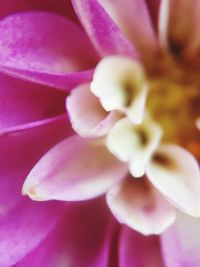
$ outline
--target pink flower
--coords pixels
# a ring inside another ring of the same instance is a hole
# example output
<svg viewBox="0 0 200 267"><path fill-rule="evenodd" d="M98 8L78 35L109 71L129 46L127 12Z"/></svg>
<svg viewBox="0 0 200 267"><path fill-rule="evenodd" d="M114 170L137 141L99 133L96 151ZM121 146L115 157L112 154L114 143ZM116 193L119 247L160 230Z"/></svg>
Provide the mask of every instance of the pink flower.
<svg viewBox="0 0 200 267"><path fill-rule="evenodd" d="M10 266L16 263L20 266L47 266L51 261L53 266L68 265L73 267L84 266L149 266L149 260L155 266L162 266L157 239L150 237L146 238L135 233L134 229L146 235L161 233L177 219L176 224L162 235L163 255L167 266L181 266L188 262L194 266L198 262L197 243L195 234L187 247L184 243L187 238L187 227L197 223L199 219L192 219L175 210L178 209L190 215L198 217L200 212L200 177L198 164L199 156L199 107L198 76L198 31L194 28L199 3L195 4L188 1L133 1L118 1L72 0L73 6L82 25L90 38L85 34L76 17L70 4L49 2L40 3L30 1L26 4L19 0L16 5L2 3L2 14L3 18L0 22L0 46L1 98L2 102L0 116L2 158L1 163L2 217L1 228L2 266ZM19 192L26 175L27 178L23 186L23 193L36 200L60 200L60 202L34 203L21 197ZM104 200L100 199L87 201L105 193L110 209L119 222L124 223L130 227L118 225L105 206ZM67 109L73 129L79 134L71 136L72 130L65 114L65 99L67 95ZM67 14L72 20L54 13L45 12L56 10L60 14ZM177 253L173 253L167 245L172 243ZM32 10L24 13L8 14L22 10ZM84 235L92 230L92 239ZM137 243L138 252L134 255L133 248ZM188 256L194 252L194 259L189 261ZM78 203L66 203L62 201L78 201ZM177 16L173 10L181 11ZM144 260L140 255L144 249ZM35 254L40 256L34 262ZM79 201L87 200L84 204Z"/></svg>

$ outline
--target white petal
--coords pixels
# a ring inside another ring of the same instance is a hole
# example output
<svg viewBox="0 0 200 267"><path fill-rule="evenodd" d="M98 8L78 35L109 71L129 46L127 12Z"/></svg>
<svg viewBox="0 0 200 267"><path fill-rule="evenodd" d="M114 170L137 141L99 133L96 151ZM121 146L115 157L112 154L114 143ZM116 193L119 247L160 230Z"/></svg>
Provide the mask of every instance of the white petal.
<svg viewBox="0 0 200 267"><path fill-rule="evenodd" d="M146 86L144 80L144 73L140 65L132 60L125 57L117 56L112 56L104 59L97 65L91 85L91 89L94 94L99 97L102 104L105 110L109 111L118 109L124 111L131 106L132 113L131 117L137 116L136 121L142 119L140 118L143 114L144 105L146 97ZM133 108L135 101L137 108L139 105L139 109ZM141 114L137 114L139 110ZM136 114L135 116L134 111Z"/></svg>
<svg viewBox="0 0 200 267"><path fill-rule="evenodd" d="M152 160L147 167L147 175L151 182L169 199L179 208L185 212L193 216L200 216L200 175L199 166L197 162L193 156L189 152L182 148L178 146L172 145L161 145L155 154Z"/></svg>
<svg viewBox="0 0 200 267"><path fill-rule="evenodd" d="M144 175L145 171L145 167L147 163L150 159L153 153L159 144L161 138L162 132L160 127L151 120L149 118L145 118L144 122L139 125L133 125L126 117L117 122L112 129L108 135L107 140L107 145L109 150L114 154L121 160L125 162L130 162L130 171L133 176L138 177Z"/></svg>

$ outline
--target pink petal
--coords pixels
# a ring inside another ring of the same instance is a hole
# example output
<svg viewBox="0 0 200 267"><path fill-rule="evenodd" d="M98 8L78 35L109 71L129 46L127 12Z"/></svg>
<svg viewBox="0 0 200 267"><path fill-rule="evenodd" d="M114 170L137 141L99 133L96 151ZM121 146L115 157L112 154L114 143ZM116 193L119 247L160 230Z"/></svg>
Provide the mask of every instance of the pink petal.
<svg viewBox="0 0 200 267"><path fill-rule="evenodd" d="M35 200L46 200L53 199L70 201L73 200L83 200L93 198L106 192L108 188L124 176L127 171L127 166L119 161L111 154L108 151L102 142L102 140L90 139L83 139L78 136L73 136L61 142L47 153L36 165L29 174L23 186L23 193L28 195Z"/></svg>
<svg viewBox="0 0 200 267"><path fill-rule="evenodd" d="M60 218L60 204L59 206L54 203L46 203L36 204L21 196L21 189L24 179L34 164L49 148L67 135L66 118L62 117L58 117L44 122L43 124L19 132L11 133L12 132L0 136L0 145L1 149L0 160L0 256L0 266L11 266L27 254L31 250L35 248L47 235L53 228Z"/></svg>
<svg viewBox="0 0 200 267"><path fill-rule="evenodd" d="M64 74L62 73L50 73L32 70L24 70L2 66L0 66L0 70L1 72L20 79L32 81L32 82L42 84L47 86L56 87L56 89L60 89L64 91L68 91L80 84L84 83L89 82L92 80L93 74L93 70L84 71L78 72L73 72Z"/></svg>
<svg viewBox="0 0 200 267"><path fill-rule="evenodd" d="M200 23L199 19L200 5L200 0L193 1L183 0L175 0L177 1L169 0L164 0L161 5L160 22L160 34L162 42L167 45L171 51L176 57L185 56L191 59L191 62L199 51L200 45L200 36L199 31Z"/></svg>
<svg viewBox="0 0 200 267"><path fill-rule="evenodd" d="M107 113L102 107L97 97L91 93L89 84L84 84L74 89L71 94L67 99L66 105L68 110L73 129L82 136L101 136L106 134L111 128L117 120L120 117L114 112Z"/></svg>
<svg viewBox="0 0 200 267"><path fill-rule="evenodd" d="M163 198L161 194L152 187L144 178L136 179L130 176L122 182L110 189L107 194L107 201L110 208L114 215L119 221L119 222L124 223L130 227L146 235L151 234L158 234L165 230L168 226L174 222L175 218L175 212L171 205Z"/></svg>
<svg viewBox="0 0 200 267"><path fill-rule="evenodd" d="M182 210L187 213L193 216L200 216L200 174L198 162L196 160L189 152L182 148L174 145L163 145L154 153L156 153L152 161L147 168L147 175L150 180L156 188L166 196L174 205Z"/></svg>
<svg viewBox="0 0 200 267"><path fill-rule="evenodd" d="M199 267L200 259L199 249L200 247L200 229L199 227L200 223L200 219L193 218L184 214L179 213L177 217L176 223L171 227L164 233L162 234L161 239L163 259L166 267Z"/></svg>
<svg viewBox="0 0 200 267"><path fill-rule="evenodd" d="M120 54L131 55L137 58L137 54L135 50L122 34L117 26L104 10L97 0L87 0L83 1L79 0L72 0L73 5L76 12L81 22L98 52L103 56L114 54Z"/></svg>
<svg viewBox="0 0 200 267"><path fill-rule="evenodd" d="M27 200L22 202L15 207L10 213L5 216L0 220L0 252L1 256L0 261L0 266L11 266L14 264L30 251L36 247L47 235L53 228L58 220L59 220L61 215L59 205L56 206L51 203L43 203L37 204Z"/></svg>
<svg viewBox="0 0 200 267"><path fill-rule="evenodd" d="M67 128L66 120L66 116L60 116L58 117L38 122L31 125L29 124L20 129L16 128L15 130L5 133L0 133L0 148L1 146L0 162L0 217L5 215L9 211L22 199L21 194L21 189L26 176L27 176L31 169L34 165L47 150L62 139L71 134L71 130Z"/></svg>
<svg viewBox="0 0 200 267"><path fill-rule="evenodd" d="M109 266L113 239L118 226L107 210L104 202L101 198L90 202L74 204L71 204L66 210L66 217L62 221L55 229L35 250L31 252L21 261L17 263L17 267L35 267L48 266L51 261L52 267L56 266L79 267L102 267ZM96 212L98 209L98 217Z"/></svg>
<svg viewBox="0 0 200 267"><path fill-rule="evenodd" d="M122 31L135 46L138 50L144 53L144 57L146 54L146 49L148 49L148 53L153 49L154 49L157 43L154 30L152 26L152 22L150 16L147 4L145 0L125 0L127 1L119 0L112 1L106 0L101 0L101 4L116 23Z"/></svg>
<svg viewBox="0 0 200 267"><path fill-rule="evenodd" d="M1 129L38 120L46 119L60 114L65 113L65 101L66 93L50 88L32 83L16 79L0 73L0 78L1 82L0 87L0 129Z"/></svg>
<svg viewBox="0 0 200 267"><path fill-rule="evenodd" d="M125 226L122 227L120 238L119 241L120 248L119 253L119 266L122 267L163 267L162 260L160 253L160 249L158 237L152 236L147 237L143 236L129 228ZM174 267L172 264L170 267Z"/></svg>
<svg viewBox="0 0 200 267"><path fill-rule="evenodd" d="M65 18L52 13L38 12L27 12L25 13L20 13L7 17L0 22L0 33L1 37L0 44L0 51L3 51L0 56L0 64L6 66L29 70L34 70L48 72L69 72L87 69L95 64L97 59L94 51L87 37L79 27Z"/></svg>
<svg viewBox="0 0 200 267"><path fill-rule="evenodd" d="M75 21L77 21L77 19L74 13L71 3L65 0L61 0L57 1L53 0L28 0L30 1L24 0L18 0L12 1L14 0L9 0L3 1L5 0L0 0L0 8L1 6L0 13L0 17L3 17L11 14L14 13L25 11L41 10L48 11L60 14L66 16L71 19Z"/></svg>

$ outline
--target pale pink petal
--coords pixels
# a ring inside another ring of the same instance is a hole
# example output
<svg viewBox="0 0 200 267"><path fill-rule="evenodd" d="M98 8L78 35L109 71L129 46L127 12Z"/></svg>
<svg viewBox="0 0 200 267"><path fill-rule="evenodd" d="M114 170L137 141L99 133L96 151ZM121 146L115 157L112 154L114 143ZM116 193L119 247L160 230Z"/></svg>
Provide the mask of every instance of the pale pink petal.
<svg viewBox="0 0 200 267"><path fill-rule="evenodd" d="M146 49L148 49L148 54L157 46L157 42L155 34L150 16L147 4L145 0L125 0L127 1L119 0L114 1L104 0L99 1L101 4L116 23L122 31L135 46L139 51L144 53L144 58L146 54Z"/></svg>
<svg viewBox="0 0 200 267"><path fill-rule="evenodd" d="M123 225L120 233L119 244L119 266L122 267L163 267L162 260L160 252L160 246L158 237L152 236L145 237L129 228ZM172 264L170 267L174 267Z"/></svg>
<svg viewBox="0 0 200 267"><path fill-rule="evenodd" d="M154 234L158 234L162 232L170 225L174 222L176 214L174 208L163 198L161 194L157 191L144 179L146 178L136 179L130 176L122 182L110 189L107 194L107 202L111 210L116 218L121 222L138 231L145 235Z"/></svg>
<svg viewBox="0 0 200 267"><path fill-rule="evenodd" d="M123 35L117 26L114 22L109 16L97 0L83 0L85 1L77 0L72 0L73 5L76 12L81 22L98 52L103 56L106 56L112 54L120 54L131 55L138 58L136 51Z"/></svg>
<svg viewBox="0 0 200 267"><path fill-rule="evenodd" d="M174 56L180 57L183 56L190 58L196 54L199 50L200 46L200 33L199 29L200 25L199 15L200 9L200 0L193 1L183 0L163 0L161 5L160 20L160 37L162 42L169 47Z"/></svg>
<svg viewBox="0 0 200 267"><path fill-rule="evenodd" d="M157 189L161 192L176 206L185 212L193 216L200 216L200 174L198 162L195 159L189 152L182 148L178 146L174 145L163 145L156 151L152 160L147 167L147 175L150 180Z"/></svg>
<svg viewBox="0 0 200 267"><path fill-rule="evenodd" d="M101 136L106 134L112 127L119 117L116 112L112 112L108 113L103 109L97 97L91 93L89 84L84 84L74 89L71 94L67 99L66 105L68 110L71 122L73 128L79 135L84 136Z"/></svg>
<svg viewBox="0 0 200 267"><path fill-rule="evenodd" d="M69 91L80 84L84 83L89 82L92 80L93 74L93 70L82 71L78 72L63 73L59 73L45 72L33 70L24 70L16 68L8 67L4 66L0 66L0 72L20 79L27 80L31 81L35 83L41 84L52 87L56 87L56 89L59 89L65 91Z"/></svg>
<svg viewBox="0 0 200 267"><path fill-rule="evenodd" d="M0 74L0 81L1 79L0 88L0 130L9 127L27 123L34 121L45 119L59 115L65 113L65 101L66 93L49 87L34 84L34 83L13 78L4 74Z"/></svg>
<svg viewBox="0 0 200 267"><path fill-rule="evenodd" d="M39 267L43 266L62 267L103 267L110 266L109 262L115 259L111 258L112 246L115 235L117 236L118 225L106 208L105 203L102 199L98 199L88 202L67 205L65 218L61 222L36 249L32 251L23 259L17 263L17 267Z"/></svg>
<svg viewBox="0 0 200 267"><path fill-rule="evenodd" d="M200 247L200 219L194 218L178 212L176 223L167 230L166 232L161 235L161 239L163 259L166 267L199 267L200 261L200 255L199 251Z"/></svg>
<svg viewBox="0 0 200 267"><path fill-rule="evenodd" d="M84 139L78 136L73 136L61 142L53 148L37 163L28 176L23 186L23 193L35 200L46 200L53 199L70 201L73 200L83 200L93 198L104 193L114 184L124 177L127 171L127 166L119 161L111 154L107 150L102 140L92 139Z"/></svg>
<svg viewBox="0 0 200 267"><path fill-rule="evenodd" d="M18 13L11 16L7 17L0 21L0 33L1 37L0 42L0 65L28 70L35 70L47 72L64 72L85 70L95 65L97 59L96 54L85 33L77 25L63 17L52 13L44 12L27 12L23 13Z"/></svg>

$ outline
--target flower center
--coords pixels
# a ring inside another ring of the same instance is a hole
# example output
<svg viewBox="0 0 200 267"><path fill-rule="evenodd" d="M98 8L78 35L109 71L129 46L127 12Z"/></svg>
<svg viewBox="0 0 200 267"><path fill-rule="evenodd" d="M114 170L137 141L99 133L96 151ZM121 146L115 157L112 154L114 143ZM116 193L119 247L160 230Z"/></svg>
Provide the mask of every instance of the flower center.
<svg viewBox="0 0 200 267"><path fill-rule="evenodd" d="M163 130L163 142L179 144L180 145L188 150L200 161L200 148L198 123L198 119L200 116L200 82L198 83L191 79L190 75L183 70L174 70L174 77L173 78L169 77L166 81L167 73L164 78L162 76L157 79L155 75L152 80L150 75L148 85L149 83L149 92L148 97L146 102L146 106L151 115L159 124ZM170 70L170 74L173 73L173 70Z"/></svg>
<svg viewBox="0 0 200 267"><path fill-rule="evenodd" d="M143 125L146 123L150 125L157 124L158 127L155 126L151 129L156 129L157 133L157 141L160 140L165 143L169 143L181 145L189 151L200 161L199 127L200 115L200 90L197 76L193 75L194 79L192 79L190 71L186 72L182 67L178 67L175 63L167 58L158 65L157 69L149 68L145 63L145 69L138 63L126 58L117 56L113 56L103 60L97 67L91 87L93 92L100 100L103 106L107 111L116 110L123 113L130 122L119 123L111 132L108 138L108 148L121 159L123 155L121 146L118 141L126 142L121 139L122 135L127 136L127 140L131 140L127 146L126 150L127 152L132 143L136 142L133 136L129 138L127 133L131 133L129 123L133 124L134 132L142 136L138 140L144 137L148 136L148 130L152 127L140 126L141 131L137 131L137 125ZM125 158L131 158L128 151ZM162 131L157 128L161 127Z"/></svg>

